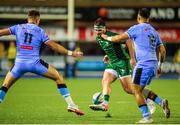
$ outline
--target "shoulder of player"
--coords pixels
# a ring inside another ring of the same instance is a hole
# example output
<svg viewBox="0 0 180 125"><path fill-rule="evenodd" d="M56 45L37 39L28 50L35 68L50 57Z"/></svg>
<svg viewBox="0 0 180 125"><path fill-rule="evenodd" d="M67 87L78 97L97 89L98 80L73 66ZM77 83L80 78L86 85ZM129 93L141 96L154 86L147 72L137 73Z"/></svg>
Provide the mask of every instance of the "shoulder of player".
<svg viewBox="0 0 180 125"><path fill-rule="evenodd" d="M133 30L141 26L138 24L136 24L131 26L127 29L129 30Z"/></svg>
<svg viewBox="0 0 180 125"><path fill-rule="evenodd" d="M130 28L139 27L141 25L139 24L135 24L131 26L130 27Z"/></svg>
<svg viewBox="0 0 180 125"><path fill-rule="evenodd" d="M36 31L43 33L45 33L45 30L41 27L37 25L34 27Z"/></svg>
<svg viewBox="0 0 180 125"><path fill-rule="evenodd" d="M36 29L43 30L42 28L37 25L33 24L35 25L31 26L32 25L28 23L25 23L21 24L17 24L15 25L23 28L31 27L32 28L33 27L34 28L35 26Z"/></svg>
<svg viewBox="0 0 180 125"><path fill-rule="evenodd" d="M141 23L136 25L138 26L136 27L148 27L155 30L155 29L151 24L147 23Z"/></svg>
<svg viewBox="0 0 180 125"><path fill-rule="evenodd" d="M21 24L14 24L16 25L11 25L17 27L23 25Z"/></svg>

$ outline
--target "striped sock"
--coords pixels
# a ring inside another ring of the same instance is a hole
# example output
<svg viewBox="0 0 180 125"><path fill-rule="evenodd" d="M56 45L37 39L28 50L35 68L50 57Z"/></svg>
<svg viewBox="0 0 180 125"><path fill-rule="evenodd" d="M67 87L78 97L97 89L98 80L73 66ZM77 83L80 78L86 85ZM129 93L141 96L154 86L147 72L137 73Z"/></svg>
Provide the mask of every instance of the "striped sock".
<svg viewBox="0 0 180 125"><path fill-rule="evenodd" d="M144 105L140 105L139 107L142 114L144 118L149 118L150 116L150 114L148 108L146 104L142 104Z"/></svg>
<svg viewBox="0 0 180 125"><path fill-rule="evenodd" d="M159 96L156 96L158 95L153 92L151 90L148 95L148 98L152 100L157 104L161 106L162 100Z"/></svg>
<svg viewBox="0 0 180 125"><path fill-rule="evenodd" d="M105 96L104 94L104 99L103 103L108 104L109 102L109 98L110 96L106 94Z"/></svg>
<svg viewBox="0 0 180 125"><path fill-rule="evenodd" d="M156 103L161 106L162 100L161 98L157 96L154 101Z"/></svg>
<svg viewBox="0 0 180 125"><path fill-rule="evenodd" d="M60 94L64 97L65 100L68 105L74 105L74 103L67 88L66 84L58 84L57 87L58 85L58 90Z"/></svg>

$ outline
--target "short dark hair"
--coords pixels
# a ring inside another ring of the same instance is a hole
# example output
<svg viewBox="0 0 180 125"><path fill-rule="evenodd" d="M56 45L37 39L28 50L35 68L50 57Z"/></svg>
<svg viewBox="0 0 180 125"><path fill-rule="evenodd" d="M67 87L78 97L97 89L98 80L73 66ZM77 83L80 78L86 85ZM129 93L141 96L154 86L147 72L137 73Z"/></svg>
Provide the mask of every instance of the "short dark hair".
<svg viewBox="0 0 180 125"><path fill-rule="evenodd" d="M150 9L146 8L143 8L139 10L138 14L143 17L147 19L150 17Z"/></svg>
<svg viewBox="0 0 180 125"><path fill-rule="evenodd" d="M30 10L28 13L28 17L40 17L40 12L36 10Z"/></svg>
<svg viewBox="0 0 180 125"><path fill-rule="evenodd" d="M94 25L99 26L105 26L106 25L104 20L100 17L100 18L97 19L94 23Z"/></svg>

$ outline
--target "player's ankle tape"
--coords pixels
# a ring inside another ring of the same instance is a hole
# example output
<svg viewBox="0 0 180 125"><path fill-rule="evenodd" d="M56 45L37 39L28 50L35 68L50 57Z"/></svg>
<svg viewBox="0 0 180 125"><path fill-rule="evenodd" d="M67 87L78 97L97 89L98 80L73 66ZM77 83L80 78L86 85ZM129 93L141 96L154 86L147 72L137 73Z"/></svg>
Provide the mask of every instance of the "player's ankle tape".
<svg viewBox="0 0 180 125"><path fill-rule="evenodd" d="M3 86L0 88L0 90L2 90L6 93L8 90L8 88Z"/></svg>
<svg viewBox="0 0 180 125"><path fill-rule="evenodd" d="M147 104L143 104L138 106L139 108L145 106L147 106Z"/></svg>
<svg viewBox="0 0 180 125"><path fill-rule="evenodd" d="M58 84L57 87L60 88L67 88L66 84Z"/></svg>

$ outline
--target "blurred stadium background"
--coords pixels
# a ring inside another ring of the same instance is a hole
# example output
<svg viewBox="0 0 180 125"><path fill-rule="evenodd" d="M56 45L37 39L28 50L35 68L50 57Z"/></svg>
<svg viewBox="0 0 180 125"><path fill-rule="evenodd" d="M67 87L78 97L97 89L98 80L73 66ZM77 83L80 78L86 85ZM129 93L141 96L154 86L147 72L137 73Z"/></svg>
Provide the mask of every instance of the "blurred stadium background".
<svg viewBox="0 0 180 125"><path fill-rule="evenodd" d="M26 23L26 15L29 10L36 9L40 11L41 15L41 22L40 26L43 27L48 34L50 38L72 50L79 48L84 52L84 59L74 59L70 57L66 57L60 54L53 52L50 48L43 46L41 51L42 57L48 63L53 65L65 76L67 81L74 82L78 85L85 87L82 83L88 86L93 82L93 85L99 89L90 88L93 90L87 90L87 96L83 96L74 90L72 91L78 99L79 94L81 98L86 98L86 104L80 103L80 105L87 105L82 108L87 107L92 94L100 89L100 76L101 78L105 66L102 61L104 53L96 42L93 30L93 21L99 17L105 18L108 29L121 33L131 26L136 24L136 16L139 8L146 7L151 9L151 23L158 30L167 50L167 56L166 61L163 65L161 79L173 79L175 80L166 82L163 80L156 81L161 89L163 89L163 84L167 85L164 90L158 90L163 93L167 91L173 92L165 97L170 97L175 100L176 96L174 96L178 90L179 84L180 60L180 58L178 63L178 52L179 50L179 59L180 57L180 0L0 0L0 28L8 27L18 23ZM28 103L32 105L28 111L28 115L32 115L29 120L25 115L27 111L22 110L21 115L16 115L18 111L10 114L9 117L6 110L3 110L4 115L0 113L0 123L44 123L43 121L39 120L34 121L35 116L29 113L32 111L34 102L22 102L22 104ZM8 50L10 47L10 41L15 41L15 37L10 36L6 37L0 37L0 68L1 84L5 74L9 69L8 56ZM20 109L12 98L20 97L18 92L22 92L21 90L14 88L15 90L11 92L17 93L17 96L14 96L10 93L6 103L1 106L6 107L10 103L15 103L15 107ZM28 82L26 78L19 82L26 82L30 84L34 81L34 82L43 86L43 82L47 88L49 87L43 79L37 81L33 80ZM82 122L79 118L76 123L103 123L100 118L95 122L93 122L93 114L90 114L90 122ZM178 119L180 117L178 113L175 113L175 119L168 122L163 122L160 118L159 123L180 123ZM62 122L56 120L53 122L49 120L44 122L47 123L74 123L65 120ZM127 120L108 122L106 123L131 123L133 122L126 119ZM32 74L26 74L25 77L39 77ZM22 83L16 87L24 88ZM84 80L80 79L76 80L76 78L85 78ZM24 95L24 98L29 98L29 96ZM97 78L92 80L87 78ZM134 106L134 110L139 113ZM74 86L68 85L73 89ZM21 120L25 117L26 121ZM132 114L126 114L123 118L127 115L127 116ZM41 102L38 101L39 107ZM178 109L179 102L176 106ZM75 82L79 80L79 84ZM8 121L10 117L14 117ZM34 89L30 96L35 91ZM11 99L14 101L7 101ZM68 116L66 113L64 117ZM86 121L87 117L83 119ZM73 79L67 79L69 78L75 78ZM29 87L33 89L33 86ZM81 92L81 89L77 90ZM134 104L134 100L131 102ZM118 111L123 112L124 110ZM49 116L43 118L48 118ZM62 120L63 118L57 120Z"/></svg>
<svg viewBox="0 0 180 125"><path fill-rule="evenodd" d="M26 22L26 15L29 9L36 9L40 11L42 20L40 26L44 28L50 37L52 39L72 50L79 46L84 53L84 59L80 60L74 60L71 58L66 58L62 55L57 54L45 46L42 49L42 58L48 62L52 64L57 68L62 71L65 76L70 77L98 77L102 76L102 72L104 68L104 65L102 61L102 57L104 53L96 42L95 37L93 33L93 24L94 20L101 16L105 18L107 22L107 27L111 30L116 31L120 33L124 31L129 27L136 23L136 17L138 9L142 7L146 7L151 8L151 23L157 28L159 32L161 37L165 44L167 49L167 57L166 61L163 66L163 78L178 78L178 74L179 66L174 60L175 54L180 46L180 1L176 0L110 0L75 0L74 3L74 9L71 7L74 11L74 15L70 16L70 20L74 18L74 23L68 22L68 1L66 0L0 0L0 28L8 27L14 24ZM11 37L1 37L0 40L1 45L0 52L2 75L8 70L8 61L7 57L9 45L10 41L15 41L14 37L10 36ZM74 0L70 1L70 4ZM70 32L68 37L68 31Z"/></svg>

